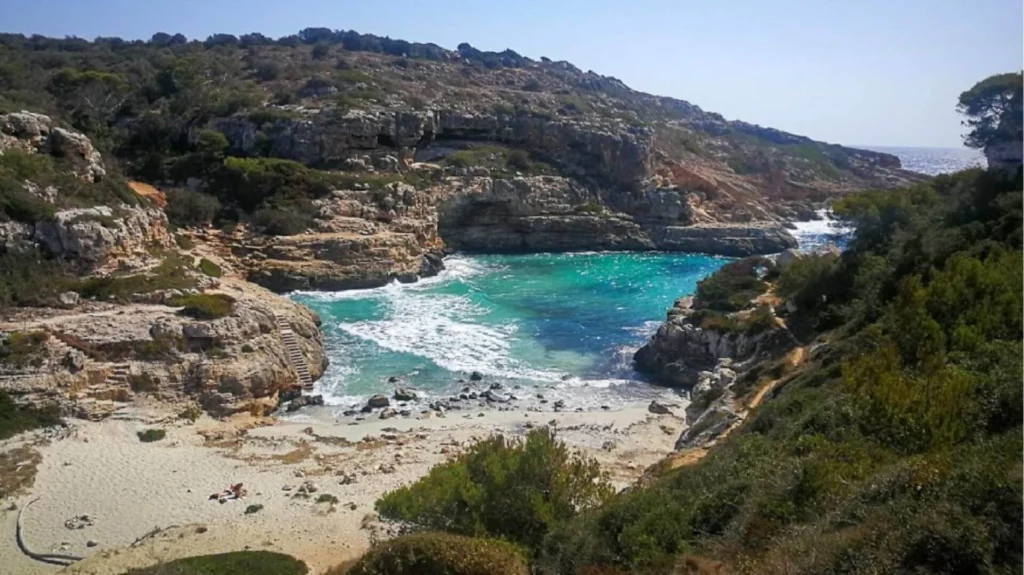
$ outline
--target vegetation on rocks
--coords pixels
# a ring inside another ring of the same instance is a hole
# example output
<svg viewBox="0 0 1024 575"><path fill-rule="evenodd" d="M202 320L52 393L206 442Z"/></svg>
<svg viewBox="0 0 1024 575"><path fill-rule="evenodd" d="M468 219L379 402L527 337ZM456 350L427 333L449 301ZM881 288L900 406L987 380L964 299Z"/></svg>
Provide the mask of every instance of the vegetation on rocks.
<svg viewBox="0 0 1024 575"><path fill-rule="evenodd" d="M747 258L724 265L714 274L698 282L694 304L696 308L722 312L738 311L750 305L750 301L768 290L768 285L763 279L766 274L774 269L774 263L765 258Z"/></svg>
<svg viewBox="0 0 1024 575"><path fill-rule="evenodd" d="M530 571L519 549L508 543L494 539L474 538L444 533L427 532L407 535L378 544L345 573L349 575L527 575Z"/></svg>
<svg viewBox="0 0 1024 575"><path fill-rule="evenodd" d="M73 175L71 168L65 161L46 154L32 153L11 147L0 154L0 221L15 221L31 223L52 218L57 209L101 205L117 205L123 203L135 206L141 201L122 180L114 177L106 178L94 183ZM47 202L29 188L27 182L39 189L53 188L61 192L55 196L56 203Z"/></svg>

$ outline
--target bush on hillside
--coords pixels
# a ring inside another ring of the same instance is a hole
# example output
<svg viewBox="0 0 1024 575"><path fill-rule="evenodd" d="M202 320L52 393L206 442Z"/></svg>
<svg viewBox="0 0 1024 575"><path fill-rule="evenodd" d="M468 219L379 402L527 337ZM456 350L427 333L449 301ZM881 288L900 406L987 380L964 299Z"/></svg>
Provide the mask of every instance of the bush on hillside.
<svg viewBox="0 0 1024 575"><path fill-rule="evenodd" d="M833 254L809 254L781 265L779 276L775 284L775 290L778 295L792 302L801 310L812 310L827 303L829 297L835 290L834 284L837 265L836 258Z"/></svg>
<svg viewBox="0 0 1024 575"><path fill-rule="evenodd" d="M400 537L377 545L345 573L349 575L528 575L530 571L520 551L509 543L492 539L474 538L444 533L419 533Z"/></svg>
<svg viewBox="0 0 1024 575"><path fill-rule="evenodd" d="M182 307L181 313L192 318L204 320L211 320L223 318L231 314L236 300L227 294L215 293L202 293L182 296L171 301L170 305L177 307Z"/></svg>
<svg viewBox="0 0 1024 575"><path fill-rule="evenodd" d="M554 527L607 500L614 492L605 475L594 460L570 453L567 447L556 439L555 432L548 428L531 431L525 440L508 439L498 435L478 443L456 460L435 466L428 475L412 485L385 494L375 505L383 518L406 522L422 529L437 530L472 536L488 536L506 539L536 550L547 533Z"/></svg>
<svg viewBox="0 0 1024 575"><path fill-rule="evenodd" d="M221 209L221 205L217 198L206 194L185 189L172 189L167 192L167 205L165 209L169 221L173 224L184 227L205 227L211 224Z"/></svg>
<svg viewBox="0 0 1024 575"><path fill-rule="evenodd" d="M36 248L31 250L19 251L12 250L0 254L0 310L8 307L27 306L38 306L50 304L60 292L70 289L74 281L70 265L61 259L51 257Z"/></svg>
<svg viewBox="0 0 1024 575"><path fill-rule="evenodd" d="M242 551L189 557L149 567L129 570L125 575L306 575L309 571L305 563L288 555L265 551Z"/></svg>
<svg viewBox="0 0 1024 575"><path fill-rule="evenodd" d="M314 225L314 219L312 214L300 209L290 207L286 208L260 209L253 214L253 222L264 234L285 236L301 234Z"/></svg>
<svg viewBox="0 0 1024 575"><path fill-rule="evenodd" d="M707 309L723 312L739 311L753 305L751 301L768 290L769 285L761 278L767 271L772 269L774 264L768 259L761 257L751 257L727 264L697 284L694 307L698 309Z"/></svg>

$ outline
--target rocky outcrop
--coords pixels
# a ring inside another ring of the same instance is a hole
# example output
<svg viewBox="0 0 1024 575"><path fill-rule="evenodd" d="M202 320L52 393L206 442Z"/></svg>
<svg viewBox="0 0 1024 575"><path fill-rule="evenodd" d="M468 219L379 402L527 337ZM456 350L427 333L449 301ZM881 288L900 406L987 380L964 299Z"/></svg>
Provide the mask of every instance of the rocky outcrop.
<svg viewBox="0 0 1024 575"><path fill-rule="evenodd" d="M73 209L57 212L53 219L38 222L33 225L32 239L42 245L52 254L60 257L79 260L90 266L102 264L114 258L129 260L133 258L145 258L153 247L168 248L174 244L168 231L166 215L160 209L123 206L115 208L102 205L90 208Z"/></svg>
<svg viewBox="0 0 1024 575"><path fill-rule="evenodd" d="M739 363L764 354L775 354L796 344L789 331L781 327L763 329L753 332L742 327L742 323L737 327L715 329L702 327L699 314L693 309L693 297L685 297L677 301L669 312L667 319L645 345L636 352L634 358L637 369L652 376L654 382L672 387L695 388L700 381L700 373L714 369L723 358ZM740 320L747 312L738 313L733 316Z"/></svg>
<svg viewBox="0 0 1024 575"><path fill-rule="evenodd" d="M0 383L4 389L20 400L38 404L57 404L65 414L91 418L103 418L122 404L143 396L176 406L196 402L215 415L247 410L266 412L277 408L277 394L300 385L276 326L275 313L287 318L296 334L302 354L314 379L320 377L327 365L318 317L305 307L246 283L230 280L220 287L238 301L229 316L211 321L194 320L178 313L174 308L161 305L128 305L94 304L79 313L53 317L44 326L27 320L16 327L22 331L47 333L46 341L33 362L23 367L1 366Z"/></svg>
<svg viewBox="0 0 1024 575"><path fill-rule="evenodd" d="M16 148L35 153L47 154L64 159L70 163L77 175L90 181L98 181L106 175L101 156L86 136L57 126L56 122L47 116L25 111L14 113L0 114L0 153L9 148Z"/></svg>

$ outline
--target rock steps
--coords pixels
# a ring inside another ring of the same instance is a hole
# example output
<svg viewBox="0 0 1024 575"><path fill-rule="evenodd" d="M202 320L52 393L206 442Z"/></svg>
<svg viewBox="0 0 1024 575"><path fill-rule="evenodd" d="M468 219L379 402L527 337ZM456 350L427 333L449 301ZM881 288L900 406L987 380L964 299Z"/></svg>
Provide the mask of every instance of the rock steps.
<svg viewBox="0 0 1024 575"><path fill-rule="evenodd" d="M313 381L311 376L305 359L301 352L297 337L288 320L279 314L275 313L275 317L283 344L284 343L289 360L296 372L303 391L311 392L313 389Z"/></svg>

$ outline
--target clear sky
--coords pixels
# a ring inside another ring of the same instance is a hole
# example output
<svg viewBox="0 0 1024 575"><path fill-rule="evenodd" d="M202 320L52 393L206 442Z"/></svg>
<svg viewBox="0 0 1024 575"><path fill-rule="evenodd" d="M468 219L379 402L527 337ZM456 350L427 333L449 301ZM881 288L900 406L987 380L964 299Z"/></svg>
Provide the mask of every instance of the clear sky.
<svg viewBox="0 0 1024 575"><path fill-rule="evenodd" d="M452 49L463 41L483 50L512 49L528 57L570 61L582 69L617 77L636 89L683 99L732 119L739 119L842 144L959 147L962 128L954 109L958 94L988 75L1021 69L1024 15L1020 0L409 0L0 0L0 31L56 36L148 38L158 30L202 39L211 34L257 32L276 37L310 27L349 29L418 42L432 42Z"/></svg>

